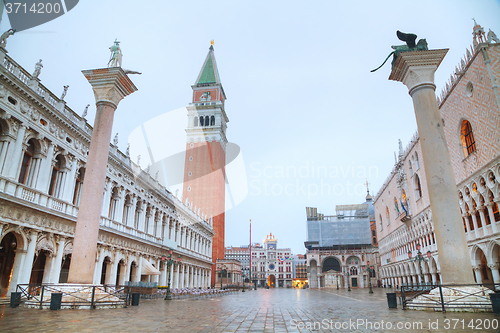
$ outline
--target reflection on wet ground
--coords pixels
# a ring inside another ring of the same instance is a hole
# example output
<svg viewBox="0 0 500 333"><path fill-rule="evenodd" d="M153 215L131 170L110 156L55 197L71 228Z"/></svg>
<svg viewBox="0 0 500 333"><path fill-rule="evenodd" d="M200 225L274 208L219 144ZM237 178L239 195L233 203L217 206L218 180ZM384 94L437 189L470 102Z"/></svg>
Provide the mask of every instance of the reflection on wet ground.
<svg viewBox="0 0 500 333"><path fill-rule="evenodd" d="M500 317L491 313L449 313L403 310L399 304L397 309L388 309L386 295L387 289L375 289L375 294L369 294L367 289L356 289L351 292L330 289L314 290L280 289L262 289L212 298L166 301L162 299L154 300L141 300L139 306L120 309L82 310L64 310L58 311L27 309L22 307L15 309L5 306L0 307L0 332L7 332L252 332L473 332L499 332Z"/></svg>

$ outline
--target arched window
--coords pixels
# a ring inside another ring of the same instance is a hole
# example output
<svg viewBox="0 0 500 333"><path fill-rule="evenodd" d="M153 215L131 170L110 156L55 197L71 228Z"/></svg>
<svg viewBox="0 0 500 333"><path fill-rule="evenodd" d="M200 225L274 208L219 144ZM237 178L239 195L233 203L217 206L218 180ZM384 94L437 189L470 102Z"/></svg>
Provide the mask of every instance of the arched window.
<svg viewBox="0 0 500 333"><path fill-rule="evenodd" d="M495 221L496 222L500 221L500 214L498 206L496 202L494 202L492 206L493 213Z"/></svg>
<svg viewBox="0 0 500 333"><path fill-rule="evenodd" d="M469 121L465 120L463 120L461 125L461 129L460 133L461 137L461 141L463 148L465 158L466 157L475 151L476 149L475 141L473 133L472 127Z"/></svg>
<svg viewBox="0 0 500 333"><path fill-rule="evenodd" d="M418 170L419 168L419 163L418 154L419 153L415 152L415 169Z"/></svg>
<svg viewBox="0 0 500 333"><path fill-rule="evenodd" d="M210 119L208 115L206 116L205 117L205 126L209 126L210 122Z"/></svg>
<svg viewBox="0 0 500 333"><path fill-rule="evenodd" d="M52 169L51 177L48 194L57 198L61 197L63 187L64 179L64 173L62 169L64 165L61 155L57 155L55 162Z"/></svg>
<svg viewBox="0 0 500 333"><path fill-rule="evenodd" d="M416 200L420 199L422 197L422 193L421 184L418 174L415 174L414 180L415 192L415 196Z"/></svg>
<svg viewBox="0 0 500 333"><path fill-rule="evenodd" d="M350 275L357 275L358 273L357 267L350 267Z"/></svg>
<svg viewBox="0 0 500 333"><path fill-rule="evenodd" d="M117 211L119 199L119 188L115 187L112 189L111 196L109 211L108 216L111 220L114 220L115 219L117 215Z"/></svg>
<svg viewBox="0 0 500 333"><path fill-rule="evenodd" d="M142 203L140 199L138 199L136 206L136 208L134 218L134 228L138 229L139 225L140 217L141 211L142 213Z"/></svg>
<svg viewBox="0 0 500 333"><path fill-rule="evenodd" d="M213 114L210 119L210 126L215 126L215 117Z"/></svg>
<svg viewBox="0 0 500 333"><path fill-rule="evenodd" d="M383 229L383 221L381 215L382 214L379 214L380 224L380 228L381 232Z"/></svg>
<svg viewBox="0 0 500 333"><path fill-rule="evenodd" d="M194 127L197 127L198 125L198 117L194 117Z"/></svg>
<svg viewBox="0 0 500 333"><path fill-rule="evenodd" d="M200 120L200 126L204 126L204 118L202 115L199 120Z"/></svg>
<svg viewBox="0 0 500 333"><path fill-rule="evenodd" d="M35 153L35 147L33 139L28 141L28 146L24 154L22 161L18 182L23 184L27 184L28 179L28 175L33 173L32 161L34 153Z"/></svg>
<svg viewBox="0 0 500 333"><path fill-rule="evenodd" d="M81 168L77 171L76 178L74 192L73 201L73 205L79 206L81 194L85 173L85 168Z"/></svg>

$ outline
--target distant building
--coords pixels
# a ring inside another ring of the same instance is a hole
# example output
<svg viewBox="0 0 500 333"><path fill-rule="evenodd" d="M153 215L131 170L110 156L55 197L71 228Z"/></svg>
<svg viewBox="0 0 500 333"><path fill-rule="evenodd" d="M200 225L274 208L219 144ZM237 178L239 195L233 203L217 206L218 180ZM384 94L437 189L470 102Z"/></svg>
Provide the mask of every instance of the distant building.
<svg viewBox="0 0 500 333"><path fill-rule="evenodd" d="M222 287L237 286L242 286L243 282L241 264L238 260L230 259L217 259L215 267L216 274L215 281L215 288L222 286Z"/></svg>
<svg viewBox="0 0 500 333"><path fill-rule="evenodd" d="M270 287L285 287L292 286L292 256L290 248L280 249L277 248L277 239L271 234L269 234L264 241L264 245L256 244L252 247L252 281L255 285L263 287L267 285Z"/></svg>
<svg viewBox="0 0 500 333"><path fill-rule="evenodd" d="M231 259L238 260L241 264L241 268L243 276L244 281L249 283L250 274L249 276L250 264L250 256L249 247L247 244L246 246L234 247L225 247L225 259Z"/></svg>
<svg viewBox="0 0 500 333"><path fill-rule="evenodd" d="M336 205L336 215L328 216L318 213L316 208L307 207L307 240L305 244L307 251L307 265L308 271L307 275L309 286L313 288L332 288L337 286L347 288L368 287L368 279L370 279L373 286L379 285L377 274L379 262L378 255L378 250L373 243L373 231L371 225L375 219L372 198L368 191L365 204L341 205ZM375 266L375 272L369 274L367 270L368 265Z"/></svg>
<svg viewBox="0 0 500 333"><path fill-rule="evenodd" d="M305 285L308 285L307 274L307 260L305 255L299 254L293 256L293 287L300 288L301 288Z"/></svg>

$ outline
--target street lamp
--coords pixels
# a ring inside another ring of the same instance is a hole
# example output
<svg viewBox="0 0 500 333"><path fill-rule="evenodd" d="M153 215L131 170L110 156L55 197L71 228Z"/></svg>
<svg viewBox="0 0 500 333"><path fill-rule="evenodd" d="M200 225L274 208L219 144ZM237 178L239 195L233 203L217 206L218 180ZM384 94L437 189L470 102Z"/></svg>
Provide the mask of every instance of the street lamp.
<svg viewBox="0 0 500 333"><path fill-rule="evenodd" d="M419 262L419 266L421 277L422 285L424 282L424 277L422 269L422 260L423 262L427 262L430 260L431 256L431 252L429 251L427 251L426 256L427 254L427 258L425 258L423 254L420 252L421 246L419 243L416 244L417 254L415 258L412 258L412 254L411 249L408 253L409 260L412 262L416 262L417 261Z"/></svg>
<svg viewBox="0 0 500 333"><path fill-rule="evenodd" d="M227 277L227 269L226 265L222 265L222 263L220 267L219 265L220 270L218 272L220 273L221 287L220 289L222 290L222 273L224 273Z"/></svg>
<svg viewBox="0 0 500 333"><path fill-rule="evenodd" d="M337 273L336 277L337 283L337 290L339 290L339 276Z"/></svg>
<svg viewBox="0 0 500 333"><path fill-rule="evenodd" d="M349 269L348 267L347 272L344 272L343 275L345 275L347 277L348 289L349 293L351 291L350 284L350 278Z"/></svg>
<svg viewBox="0 0 500 333"><path fill-rule="evenodd" d="M369 292L370 294L373 293L371 281L371 275L374 271L374 266L370 266L370 262L368 260L367 263L368 266L366 270L369 274L368 280L369 284Z"/></svg>
<svg viewBox="0 0 500 333"><path fill-rule="evenodd" d="M165 257L165 255L162 256L161 261L165 264L167 265L168 275L167 293L165 299L166 300L172 300L171 291L170 292L171 282L171 269L173 264L177 265L179 264L181 260L181 256L179 254L177 259L175 261L173 258L173 250L169 248L169 253L168 257Z"/></svg>
<svg viewBox="0 0 500 333"><path fill-rule="evenodd" d="M242 292L245 292L245 282L246 276L243 269L242 270L242 278L243 282L242 280L243 283Z"/></svg>

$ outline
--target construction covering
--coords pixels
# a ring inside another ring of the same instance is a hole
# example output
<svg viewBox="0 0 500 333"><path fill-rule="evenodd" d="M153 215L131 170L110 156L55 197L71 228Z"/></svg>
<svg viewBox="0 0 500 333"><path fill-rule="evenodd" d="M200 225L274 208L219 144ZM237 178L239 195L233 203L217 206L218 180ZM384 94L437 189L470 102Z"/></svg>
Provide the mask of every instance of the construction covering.
<svg viewBox="0 0 500 333"><path fill-rule="evenodd" d="M350 207L344 207L336 212L348 213L345 215L341 214L334 216L323 216L320 214L310 214L313 216L308 216L307 227L307 239L306 243L310 244L312 248L321 248L346 245L372 245L370 223L366 208L359 205L353 205ZM351 208L344 210L343 208Z"/></svg>

